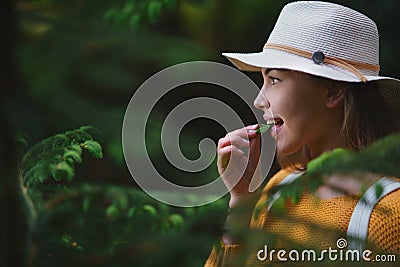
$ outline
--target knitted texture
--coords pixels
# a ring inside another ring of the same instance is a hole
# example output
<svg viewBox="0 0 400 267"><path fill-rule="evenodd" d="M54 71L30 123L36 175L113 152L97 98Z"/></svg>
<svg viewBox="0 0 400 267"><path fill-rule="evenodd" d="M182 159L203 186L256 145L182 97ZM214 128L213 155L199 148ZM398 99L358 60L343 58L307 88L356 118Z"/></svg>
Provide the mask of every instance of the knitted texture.
<svg viewBox="0 0 400 267"><path fill-rule="evenodd" d="M340 238L346 238L346 232L353 211L360 197L345 195L328 199L320 199L308 192L304 192L298 204L293 204L290 200L286 200L283 211L272 206L269 212L266 207L269 191L290 173L286 170L281 170L267 184L254 210L250 228L264 232L274 234L278 237L275 244L266 244L274 246L270 249L282 249L289 250L297 248L310 248L321 249L336 248L336 241ZM400 189L391 193L378 202L371 215L368 232L369 248L375 252L381 251L400 254ZM214 248L206 264L207 267L220 266L233 266L223 264L231 261L225 257L233 257L240 253L241 248L237 246L226 246L222 245L218 253ZM254 252L248 257L248 266L267 264L258 261Z"/></svg>
<svg viewBox="0 0 400 267"><path fill-rule="evenodd" d="M395 253L400 253L400 189L391 193L382 199L374 209L371 215L369 225L368 233L368 237L369 241L384 250Z"/></svg>
<svg viewBox="0 0 400 267"><path fill-rule="evenodd" d="M234 264L234 260L235 256L239 254L241 247L240 245L224 245L223 241L221 239L221 245L217 247L215 246L205 264L205 267L220 266L233 266Z"/></svg>

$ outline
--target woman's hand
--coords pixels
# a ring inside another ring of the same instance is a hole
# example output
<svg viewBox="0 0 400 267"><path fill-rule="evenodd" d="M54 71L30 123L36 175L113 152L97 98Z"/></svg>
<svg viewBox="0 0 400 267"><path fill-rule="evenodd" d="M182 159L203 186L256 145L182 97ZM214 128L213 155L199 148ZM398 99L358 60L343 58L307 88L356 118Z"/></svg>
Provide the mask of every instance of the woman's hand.
<svg viewBox="0 0 400 267"><path fill-rule="evenodd" d="M256 125L252 125L244 128L233 131L229 133L218 141L218 170L225 184L230 191L231 199L229 204L231 208L238 205L239 202L246 202L252 198L252 192L249 192L249 185L252 190L254 184L258 185L261 179L261 172L259 163L260 153L260 144L261 140L260 135L256 133L256 129L260 126Z"/></svg>

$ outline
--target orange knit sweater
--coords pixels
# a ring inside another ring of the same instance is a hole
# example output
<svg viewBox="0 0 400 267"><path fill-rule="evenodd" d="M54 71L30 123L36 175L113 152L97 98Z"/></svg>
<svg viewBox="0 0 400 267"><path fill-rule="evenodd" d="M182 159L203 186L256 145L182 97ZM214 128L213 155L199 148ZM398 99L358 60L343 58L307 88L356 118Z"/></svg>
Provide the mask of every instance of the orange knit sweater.
<svg viewBox="0 0 400 267"><path fill-rule="evenodd" d="M346 231L353 211L360 197L345 195L325 200L317 199L310 193L304 192L299 202L294 204L287 200L284 207L285 212L284 216L275 214L272 208L269 212L265 204L267 200L270 189L275 186L290 173L286 170L281 170L268 182L253 212L253 217L250 224L250 229L264 233L276 234L275 244L267 244L269 249L284 249L288 251L297 247L321 249L337 248L336 241L340 238L346 238ZM394 254L400 254L400 189L391 193L378 202L371 214L368 231L368 241L373 243L375 249ZM267 262L257 259L257 250L247 251L244 245L224 245L221 241L221 246L215 246L206 262L205 267L228 266L244 266L241 264L235 265L237 256L245 252L246 266L263 266ZM397 263L400 263L400 257L397 257ZM368 248L375 252L372 248L371 244ZM263 246L258 248L263 249Z"/></svg>

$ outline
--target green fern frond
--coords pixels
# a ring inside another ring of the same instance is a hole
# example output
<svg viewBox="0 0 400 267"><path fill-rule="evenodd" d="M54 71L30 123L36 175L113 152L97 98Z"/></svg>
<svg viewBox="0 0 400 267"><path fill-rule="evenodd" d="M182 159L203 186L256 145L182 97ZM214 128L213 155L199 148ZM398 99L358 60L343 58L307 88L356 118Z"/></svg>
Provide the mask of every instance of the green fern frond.
<svg viewBox="0 0 400 267"><path fill-rule="evenodd" d="M400 169L398 165L400 161L400 134L396 133L388 136L372 144L366 148L358 152L354 152L340 148L336 149L331 152L326 152L319 157L309 162L307 166L307 174L330 175L336 173L346 174L356 172L370 172L396 176L400 177Z"/></svg>
<svg viewBox="0 0 400 267"><path fill-rule="evenodd" d="M315 192L319 186L323 184L323 178L335 174L373 173L390 176L400 177L400 169L399 165L400 159L400 133L396 133L388 136L372 144L366 148L358 152L351 151L343 148L338 148L330 152L326 152L308 163L306 173L301 177L289 185L279 186L273 189L272 194L279 190L284 199L291 198L294 203L298 202L301 195L304 190ZM378 197L382 192L382 188L374 188Z"/></svg>
<svg viewBox="0 0 400 267"><path fill-rule="evenodd" d="M92 154L92 156L98 159L102 158L103 157L101 145L96 141L92 140L87 140L82 144L82 148L86 149L86 150Z"/></svg>
<svg viewBox="0 0 400 267"><path fill-rule="evenodd" d="M81 153L78 152L74 150L67 150L64 154L62 158L70 164L77 163L81 163L82 160Z"/></svg>
<svg viewBox="0 0 400 267"><path fill-rule="evenodd" d="M56 181L66 180L71 181L75 175L74 164L77 163L81 163L83 150L83 148L96 158L102 158L102 147L97 141L93 140L93 135L98 132L96 129L90 126L84 126L77 129L58 134L43 140L31 148L24 157L20 166L22 176L25 186L42 183L51 177Z"/></svg>
<svg viewBox="0 0 400 267"><path fill-rule="evenodd" d="M65 161L64 161L59 162L59 163L51 165L50 170L51 168L51 174L53 178L57 181L60 181L64 179L71 181L75 174L73 166L72 166Z"/></svg>

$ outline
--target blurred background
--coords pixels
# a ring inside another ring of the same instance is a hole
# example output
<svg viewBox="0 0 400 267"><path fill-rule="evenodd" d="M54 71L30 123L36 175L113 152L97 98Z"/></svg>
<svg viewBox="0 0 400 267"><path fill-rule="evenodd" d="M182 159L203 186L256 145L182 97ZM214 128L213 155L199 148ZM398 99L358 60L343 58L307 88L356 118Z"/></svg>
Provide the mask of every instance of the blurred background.
<svg viewBox="0 0 400 267"><path fill-rule="evenodd" d="M18 163L23 153L34 144L48 136L84 125L93 125L101 133L98 139L103 147L104 158L100 161L88 158L85 163L77 166L77 175L82 181L136 187L124 163L121 141L121 129L125 110L136 89L149 77L164 68L187 61L206 60L230 64L220 53L226 51L260 51L271 31L283 5L292 1L276 0L103 0L92 1L86 0L3 0L0 5L1 49L0 89L1 125L0 156L1 178L0 191L2 202L1 229L3 237L1 257L8 255L12 267L22 263L19 250L24 244L24 216L16 180ZM211 86L205 87L190 86L177 89L167 95L156 105L148 126L150 138L155 141L149 143L149 148L158 168L178 184L193 185L202 184L217 175L215 164L198 174L190 174L177 171L169 165L162 152L159 140L159 131L165 117L172 108L186 99L201 96L209 96L222 100L243 113L243 120L249 124L255 120L246 110L246 105L227 92ZM400 77L400 65L398 61L398 50L400 43L398 24L400 2L396 0L342 0L333 2L349 6L371 17L378 25L380 33L380 53L381 75ZM184 129L181 141L183 153L189 158L198 158L198 141L207 136L216 141L224 134L224 129L215 123L199 119L191 122ZM261 82L259 74L248 74L257 84Z"/></svg>

